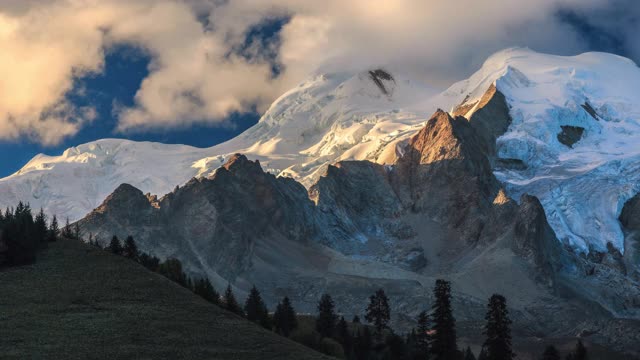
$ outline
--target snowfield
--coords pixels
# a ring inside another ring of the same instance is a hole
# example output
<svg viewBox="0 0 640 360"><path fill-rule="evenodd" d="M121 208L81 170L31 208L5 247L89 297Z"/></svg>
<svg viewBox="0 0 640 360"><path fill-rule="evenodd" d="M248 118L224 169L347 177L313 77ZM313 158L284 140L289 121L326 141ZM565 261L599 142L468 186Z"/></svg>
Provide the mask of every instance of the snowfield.
<svg viewBox="0 0 640 360"><path fill-rule="evenodd" d="M640 191L640 70L631 60L605 53L588 53L572 57L545 55L526 49L508 49L491 56L477 73L440 93L419 80L407 69L386 68L381 72L364 72L356 74L319 74L286 93L276 100L256 125L230 141L205 149L184 146L105 139L75 147L56 157L38 155L16 174L0 180L0 206L14 205L18 200L29 201L34 208L44 207L48 213L76 220L88 213L120 184L126 182L152 194L163 195L194 176L206 176L225 162L229 155L238 152L259 160L265 170L284 176L292 176L308 187L322 174L327 165L342 160L368 160L391 165L401 152L408 138L420 129L436 108L451 109L463 102L473 105L493 83L507 97L513 121L507 132L497 140L499 158L522 160L527 169L496 169L495 174L504 184L509 195L516 199L525 192L539 197L560 240L578 251L605 250L607 242L624 252L624 237L617 219L624 203ZM562 143L558 137L565 126L583 130L570 146Z"/></svg>
<svg viewBox="0 0 640 360"><path fill-rule="evenodd" d="M604 251L608 241L623 253L624 238L618 218L625 202L640 191L640 69L631 60L606 53L588 53L572 57L544 55L525 49L511 49L497 54L488 59L481 70L469 79L471 84L493 78L497 88L506 96L511 109L512 123L507 133L498 139L498 157L522 160L527 166L527 170L510 170L496 171L497 178L506 184L508 194L516 199L526 192L541 199L550 224L561 241L582 252L592 249ZM558 136L565 125L584 129L581 139L571 147L560 142Z"/></svg>

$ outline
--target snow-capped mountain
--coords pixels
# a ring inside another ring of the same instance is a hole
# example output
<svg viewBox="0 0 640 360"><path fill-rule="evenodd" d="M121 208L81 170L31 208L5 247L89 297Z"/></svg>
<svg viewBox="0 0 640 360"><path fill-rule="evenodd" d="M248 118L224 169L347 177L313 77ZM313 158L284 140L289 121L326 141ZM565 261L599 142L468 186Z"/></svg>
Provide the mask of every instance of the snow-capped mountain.
<svg viewBox="0 0 640 360"><path fill-rule="evenodd" d="M640 69L630 60L605 53L591 53L570 57L539 54L527 49L509 49L491 56L477 73L439 94L433 89L412 77L407 69L380 69L354 74L325 74L315 76L277 99L256 125L230 141L207 149L116 140L102 140L70 149L58 157L38 156L17 173L0 181L0 206L12 205L18 200L28 201L35 207L43 206L47 212L78 219L94 208L121 183L129 183L144 191L162 195L194 176L208 176L234 153L242 153L261 162L262 167L273 173L293 177L309 187L322 175L327 165L343 160L368 160L382 164L392 164L403 151L406 141L419 130L438 107L469 118L477 110L482 96L492 84L505 96L510 109L511 123L506 133L497 140L495 173L513 199L524 193L536 195L541 201L554 231L560 240L581 251L606 249L607 241L624 252L624 237L617 219L625 202L639 192L640 138Z"/></svg>
<svg viewBox="0 0 640 360"><path fill-rule="evenodd" d="M640 191L640 69L629 59L603 53L589 53L571 57L551 56L520 49L502 51L488 59L480 71L466 81L464 92L470 93L470 102L491 82L506 96L511 109L512 122L507 133L497 140L498 154L500 158L521 160L525 167L497 169L496 176L507 185L508 194L515 198L524 193L535 195L541 200L550 223L560 240L586 253L591 247L604 252L609 241L620 251L624 251L624 237L618 219L625 202Z"/></svg>

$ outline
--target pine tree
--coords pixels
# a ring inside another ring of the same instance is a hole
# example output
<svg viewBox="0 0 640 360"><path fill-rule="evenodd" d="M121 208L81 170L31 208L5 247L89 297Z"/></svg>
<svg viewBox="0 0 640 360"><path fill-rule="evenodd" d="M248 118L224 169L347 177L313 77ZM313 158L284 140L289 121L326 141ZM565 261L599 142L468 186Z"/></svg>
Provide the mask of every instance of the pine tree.
<svg viewBox="0 0 640 360"><path fill-rule="evenodd" d="M430 345L431 349L431 353L436 360L448 360L457 358L457 343L455 327L455 318L453 317L451 301L451 288L449 282L441 279L436 281L434 292L435 302L433 306L433 313L432 317L433 325L433 331L432 340Z"/></svg>
<svg viewBox="0 0 640 360"><path fill-rule="evenodd" d="M35 231L36 235L35 235L40 243L44 243L48 240L47 238L48 232L46 215L44 213L43 209L41 208L35 219Z"/></svg>
<svg viewBox="0 0 640 360"><path fill-rule="evenodd" d="M174 258L170 258L161 263L158 268L158 272L169 279L173 281L186 288L193 289L189 284L189 280L183 270L182 264L179 260Z"/></svg>
<svg viewBox="0 0 640 360"><path fill-rule="evenodd" d="M322 337L331 337L335 329L336 321L336 315L334 311L334 303L330 295L326 294L323 294L319 303L317 307L318 311L318 315L315 326L316 330L320 335Z"/></svg>
<svg viewBox="0 0 640 360"><path fill-rule="evenodd" d="M159 258L155 257L141 251L138 258L138 262L146 268L154 272L158 272L159 268L160 262ZM98 240L96 240L97 247L98 246L100 246Z"/></svg>
<svg viewBox="0 0 640 360"><path fill-rule="evenodd" d="M73 237L76 240L81 240L81 233L79 224L77 222L74 224Z"/></svg>
<svg viewBox="0 0 640 360"><path fill-rule="evenodd" d="M115 254L120 255L122 254L123 250L122 246L120 241L116 235L115 234L112 238L108 247L108 250ZM62 235L65 236L66 238L66 235ZM64 234L64 229L63 232Z"/></svg>
<svg viewBox="0 0 640 360"><path fill-rule="evenodd" d="M220 296L219 295L211 283L208 278L201 278L195 283L194 288L194 292L209 302L216 304L219 304L220 300Z"/></svg>
<svg viewBox="0 0 640 360"><path fill-rule="evenodd" d="M417 320L418 324L415 334L415 346L418 354L425 359L427 359L429 354L429 349L430 335L429 337L430 328L429 319L426 311L422 311L418 316Z"/></svg>
<svg viewBox="0 0 640 360"><path fill-rule="evenodd" d="M41 240L39 240L30 206L20 202L14 211L8 210L4 216L0 237L6 245L6 261L11 265L15 266L29 264L34 262L36 258L36 253L40 245Z"/></svg>
<svg viewBox="0 0 640 360"><path fill-rule="evenodd" d="M139 251L135 242L132 236L129 235L126 239L124 244L123 253L124 256L131 259L137 260L139 255Z"/></svg>
<svg viewBox="0 0 640 360"><path fill-rule="evenodd" d="M478 360L489 360L487 353L485 348L483 347L477 359Z"/></svg>
<svg viewBox="0 0 640 360"><path fill-rule="evenodd" d="M56 215L54 215L51 222L49 229L48 240L49 242L53 242L57 241L59 230L59 226Z"/></svg>
<svg viewBox="0 0 640 360"><path fill-rule="evenodd" d="M387 328L390 317L390 308L388 299L383 289L379 289L375 294L370 296L370 301L368 306L366 310L365 318L367 321L375 326L377 334L381 334L383 330Z"/></svg>
<svg viewBox="0 0 640 360"><path fill-rule="evenodd" d="M385 343L387 350L388 354L388 358L393 359L405 359L407 355L406 345L402 337L392 332L386 337Z"/></svg>
<svg viewBox="0 0 640 360"><path fill-rule="evenodd" d="M465 350L465 355L464 360L476 360L476 358L472 351L471 351L470 347L467 347L466 352Z"/></svg>
<svg viewBox="0 0 640 360"><path fill-rule="evenodd" d="M560 355L558 351L553 345L548 345L542 355L542 360L560 360Z"/></svg>
<svg viewBox="0 0 640 360"><path fill-rule="evenodd" d="M288 297L284 297L282 301L277 305L276 310L274 314L274 319L275 331L283 336L287 337L298 327L296 314L294 310Z"/></svg>
<svg viewBox="0 0 640 360"><path fill-rule="evenodd" d="M493 360L509 360L513 359L515 355L512 350L510 329L511 321L508 313L505 296L497 294L493 294L489 300L487 313L484 319L487 321L484 332L487 338L484 344L489 358Z"/></svg>
<svg viewBox="0 0 640 360"><path fill-rule="evenodd" d="M65 238L69 239L73 237L69 220L68 216L66 219L65 225L62 231L62 236Z"/></svg>
<svg viewBox="0 0 640 360"><path fill-rule="evenodd" d="M581 340L579 339L576 345L576 347L573 353L573 360L587 360L588 358L587 350Z"/></svg>
<svg viewBox="0 0 640 360"><path fill-rule="evenodd" d="M250 321L257 323L266 328L271 330L271 322L269 316L268 310L258 290L255 285L251 289L245 303L244 309L246 318Z"/></svg>
<svg viewBox="0 0 640 360"><path fill-rule="evenodd" d="M224 294L223 298L224 308L228 310L229 311L241 316L244 316L242 308L241 308L236 299L234 295L231 287L229 283L228 286Z"/></svg>
<svg viewBox="0 0 640 360"><path fill-rule="evenodd" d="M354 346L355 358L358 360L367 360L370 358L370 354L373 344L371 334L368 327L365 326L362 332L359 329L356 336L354 340Z"/></svg>
<svg viewBox="0 0 640 360"><path fill-rule="evenodd" d="M356 324L360 324L360 319L358 315L354 315L353 320L352 318L352 323Z"/></svg>
<svg viewBox="0 0 640 360"><path fill-rule="evenodd" d="M431 343L431 353L436 360L444 360L455 359L458 353L455 324L456 320L453 316L453 310L451 304L451 284L445 280L436 280L436 285L433 291L435 302L433 305L433 329L433 333Z"/></svg>
<svg viewBox="0 0 640 360"><path fill-rule="evenodd" d="M347 323L344 317L340 317L340 319L337 324L336 333L336 337L342 346L345 354L349 354L352 352L353 344L353 339Z"/></svg>

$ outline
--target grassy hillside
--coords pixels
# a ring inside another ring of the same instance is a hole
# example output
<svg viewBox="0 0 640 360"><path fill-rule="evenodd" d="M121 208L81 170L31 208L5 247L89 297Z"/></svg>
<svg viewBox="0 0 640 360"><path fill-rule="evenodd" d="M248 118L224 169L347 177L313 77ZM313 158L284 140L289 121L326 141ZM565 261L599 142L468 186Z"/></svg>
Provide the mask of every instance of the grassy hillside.
<svg viewBox="0 0 640 360"><path fill-rule="evenodd" d="M129 260L74 241L59 241L40 253L36 264L0 271L0 358L5 359L221 359L329 359L322 355L282 337L278 336L206 302L186 289L157 274L148 271L140 265Z"/></svg>

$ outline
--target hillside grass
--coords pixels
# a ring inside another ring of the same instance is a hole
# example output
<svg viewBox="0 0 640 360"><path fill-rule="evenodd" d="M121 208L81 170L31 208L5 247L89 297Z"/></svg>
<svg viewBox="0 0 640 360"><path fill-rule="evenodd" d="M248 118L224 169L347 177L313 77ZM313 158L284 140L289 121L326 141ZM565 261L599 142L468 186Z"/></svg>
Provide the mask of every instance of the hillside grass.
<svg viewBox="0 0 640 360"><path fill-rule="evenodd" d="M205 301L184 288L130 260L75 241L64 240L49 244L49 248L39 253L36 264L0 270L0 358L5 359L299 359L329 359L319 353L264 329Z"/></svg>

